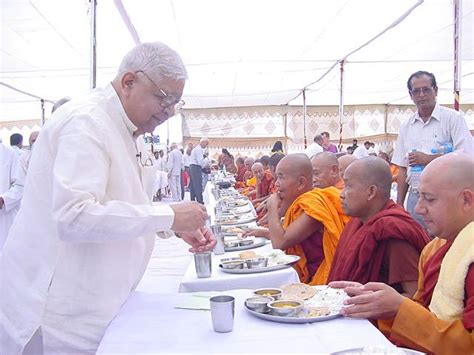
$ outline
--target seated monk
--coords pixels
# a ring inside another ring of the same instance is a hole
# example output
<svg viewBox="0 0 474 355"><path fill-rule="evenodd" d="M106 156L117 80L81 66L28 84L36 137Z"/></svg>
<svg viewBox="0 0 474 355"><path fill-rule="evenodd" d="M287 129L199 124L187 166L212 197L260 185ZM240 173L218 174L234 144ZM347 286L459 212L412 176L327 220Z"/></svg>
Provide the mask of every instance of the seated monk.
<svg viewBox="0 0 474 355"><path fill-rule="evenodd" d="M270 157L268 162L269 170L273 177L269 190L270 190L270 195L277 192L277 189L275 185L276 179L276 167L280 161L285 155L281 153L275 153ZM257 224L260 226L267 226L268 222L268 217L265 200L256 206L257 218Z"/></svg>
<svg viewBox="0 0 474 355"><path fill-rule="evenodd" d="M354 156L350 154L348 154L338 157L340 175L341 179L343 179L344 173L347 167L353 162L357 160L358 159Z"/></svg>
<svg viewBox="0 0 474 355"><path fill-rule="evenodd" d="M310 284L325 284L333 256L341 233L348 219L344 214L340 203L339 192L334 186L323 189L313 189L311 162L305 154L291 154L283 158L277 166L276 171L277 178L276 185L278 193L271 195L266 203L268 212L268 228L259 228L248 232L244 235L251 235L264 236L270 239L274 248L284 250L288 254L300 256L300 261L294 266L302 282ZM284 221L281 225L280 218L284 214Z"/></svg>
<svg viewBox="0 0 474 355"><path fill-rule="evenodd" d="M474 354L474 165L474 160L470 156L459 153L451 153L431 161L423 171L419 190L420 196L415 211L422 216L430 234L438 236L427 245L421 255L419 267L418 289L412 300L403 296L387 285L380 283L369 283L363 286L357 283L343 282L333 282L329 286L343 288L352 296L347 302L351 307L343 308L343 314L350 317L382 319L390 339L401 346L409 347L422 352L438 354Z"/></svg>
<svg viewBox="0 0 474 355"><path fill-rule="evenodd" d="M251 168L254 163L254 158L250 157L244 160L244 164L247 170L244 175L244 188L240 190L241 194L250 198L252 198L255 193L254 191L256 187L256 178L253 174Z"/></svg>
<svg viewBox="0 0 474 355"><path fill-rule="evenodd" d="M244 164L244 158L240 157L236 159L236 163L237 171L235 175L235 178L236 182L235 186L237 189L242 188L246 185L245 184L244 176L247 170Z"/></svg>
<svg viewBox="0 0 474 355"><path fill-rule="evenodd" d="M339 170L339 163L337 158L335 154L331 152L321 152L314 155L311 159L313 170L313 187L318 188L325 188L333 186L340 190L344 189L344 183L340 175Z"/></svg>
<svg viewBox="0 0 474 355"><path fill-rule="evenodd" d="M389 166L384 160L373 156L361 158L350 164L344 173L345 188L341 193L342 205L346 214L352 217L342 233L332 266L329 281L343 280L364 283L372 281L385 282L410 297L415 293L418 278L417 267L420 253L430 239L423 229L405 210L390 199L391 177Z"/></svg>
<svg viewBox="0 0 474 355"><path fill-rule="evenodd" d="M391 163L390 159L388 154L384 152L379 152L378 156L383 159L389 163L392 177L392 182L397 182L399 167L396 165Z"/></svg>
<svg viewBox="0 0 474 355"><path fill-rule="evenodd" d="M253 164L252 169L253 174L256 178L257 183L256 186L256 194L255 198L252 202L256 205L266 199L270 194L270 189L273 182L274 178L269 170L264 170L263 164L257 162Z"/></svg>

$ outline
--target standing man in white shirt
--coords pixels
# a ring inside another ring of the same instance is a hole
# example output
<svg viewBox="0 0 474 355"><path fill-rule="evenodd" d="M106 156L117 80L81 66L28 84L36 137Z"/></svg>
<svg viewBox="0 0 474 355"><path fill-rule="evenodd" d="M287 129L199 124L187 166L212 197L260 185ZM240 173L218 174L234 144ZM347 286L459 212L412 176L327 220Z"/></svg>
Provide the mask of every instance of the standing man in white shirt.
<svg viewBox="0 0 474 355"><path fill-rule="evenodd" d="M23 184L21 172L20 158L14 149L1 143L0 144L0 256L8 234L8 232L19 209L21 198L21 194L16 187Z"/></svg>
<svg viewBox="0 0 474 355"><path fill-rule="evenodd" d="M441 154L431 154L431 149L436 148L448 143L452 145L454 151L463 151L472 155L472 139L465 120L460 112L441 106L436 102L438 89L434 74L424 71L419 71L412 74L407 81L407 85L410 96L417 108L417 112L401 125L392 159L392 163L400 166L397 182L397 203L403 206L408 191L407 209L414 219L423 225L422 217L414 212L415 206L418 200L418 191L410 183L410 167L417 165L425 166Z"/></svg>
<svg viewBox="0 0 474 355"><path fill-rule="evenodd" d="M183 156L181 152L177 147L177 143L171 143L171 150L168 154L168 174L172 198L173 198L173 201L181 201L181 174L183 163Z"/></svg>
<svg viewBox="0 0 474 355"><path fill-rule="evenodd" d="M204 154L205 150L209 143L209 139L202 137L198 145L194 147L191 153L190 164L190 189L191 201L196 201L203 204L203 189L202 185L203 181L202 174L202 169L205 165Z"/></svg>
<svg viewBox="0 0 474 355"><path fill-rule="evenodd" d="M207 214L204 207L194 202L184 202L171 205L153 205L151 199L156 169L148 152L140 149L137 139L145 132L153 132L156 127L174 115L175 105L179 104L187 75L183 62L177 53L162 43L145 43L137 46L124 57L114 80L104 88L97 89L85 97L72 100L54 113L53 118L46 123L36 143L28 173L21 207L12 226L0 262L0 341L2 354L94 354L107 327L139 282L147 266L154 244L156 232L173 230L180 233L182 238L191 245L191 251L210 251L215 244L215 238L204 226Z"/></svg>
<svg viewBox="0 0 474 355"><path fill-rule="evenodd" d="M304 151L304 152L308 157L310 159L317 154L323 152L323 148L322 146L324 141L322 135L316 135L313 140L313 143L307 147Z"/></svg>
<svg viewBox="0 0 474 355"><path fill-rule="evenodd" d="M10 136L10 145L15 151L18 155L21 155L23 144L23 137L22 135L18 133L15 133Z"/></svg>

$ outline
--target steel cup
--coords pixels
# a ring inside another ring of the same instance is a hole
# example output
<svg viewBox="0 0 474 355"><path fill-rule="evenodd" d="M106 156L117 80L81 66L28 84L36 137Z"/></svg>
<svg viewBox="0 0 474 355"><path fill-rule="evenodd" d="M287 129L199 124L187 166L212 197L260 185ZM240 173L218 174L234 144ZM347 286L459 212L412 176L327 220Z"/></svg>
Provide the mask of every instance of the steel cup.
<svg viewBox="0 0 474 355"><path fill-rule="evenodd" d="M235 298L231 296L222 295L220 296L215 296L210 298L210 303L211 313L213 328L215 332L224 333L233 331L234 316L235 304Z"/></svg>
<svg viewBox="0 0 474 355"><path fill-rule="evenodd" d="M205 252L201 253L195 253L194 256L194 260L195 264L196 274L198 278L206 278L211 277L212 271L212 253L210 252Z"/></svg>

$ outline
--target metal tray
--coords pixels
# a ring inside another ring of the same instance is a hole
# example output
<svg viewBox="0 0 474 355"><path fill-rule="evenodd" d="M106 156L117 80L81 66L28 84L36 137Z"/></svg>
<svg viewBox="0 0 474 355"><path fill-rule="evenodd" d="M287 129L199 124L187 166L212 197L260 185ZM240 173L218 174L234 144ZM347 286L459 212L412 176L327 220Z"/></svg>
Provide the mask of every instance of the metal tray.
<svg viewBox="0 0 474 355"><path fill-rule="evenodd" d="M253 218L240 219L235 221L224 221L224 222L217 220L216 223L222 226L234 226L243 224L247 224L256 221L257 217L255 216L251 217Z"/></svg>
<svg viewBox="0 0 474 355"><path fill-rule="evenodd" d="M222 272L234 274L245 274L260 273L274 271L282 269L287 268L299 261L300 257L295 255L287 255L292 257L293 259L292 261L285 264L282 264L265 267L247 269L249 268L237 269L225 269L220 266L219 264L219 268Z"/></svg>
<svg viewBox="0 0 474 355"><path fill-rule="evenodd" d="M235 247L225 247L225 252L238 251L246 250L256 248L265 245L268 240L268 239L260 237L255 237L255 240L253 244Z"/></svg>
<svg viewBox="0 0 474 355"><path fill-rule="evenodd" d="M297 317L281 316L277 316L265 313L261 313L254 311L250 309L246 306L244 306L247 310L249 312L256 317L266 320L275 322L299 324L326 321L341 317L342 315L338 313L326 316L314 317Z"/></svg>

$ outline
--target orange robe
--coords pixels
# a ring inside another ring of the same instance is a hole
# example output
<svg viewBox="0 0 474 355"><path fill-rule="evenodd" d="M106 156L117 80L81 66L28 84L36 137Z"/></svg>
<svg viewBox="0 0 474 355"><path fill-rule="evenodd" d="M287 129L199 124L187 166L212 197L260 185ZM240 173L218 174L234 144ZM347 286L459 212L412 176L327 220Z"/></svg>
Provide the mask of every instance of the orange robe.
<svg viewBox="0 0 474 355"><path fill-rule="evenodd" d="M286 249L285 252L290 255L296 255L300 256L299 262L293 266L298 273L301 282L307 283L313 285L326 284L332 262L341 233L345 225L349 219L343 212L339 195L340 191L334 187L330 187L323 189L316 188L299 196L288 209L285 215L283 228L285 229L303 213L318 221L323 225L322 245L324 259L319 265L313 276L308 269L306 253L301 243Z"/></svg>
<svg viewBox="0 0 474 355"><path fill-rule="evenodd" d="M398 177L399 167L397 165L391 164L390 165L390 169L392 176L392 182L396 182Z"/></svg>
<svg viewBox="0 0 474 355"><path fill-rule="evenodd" d="M270 193L270 188L274 180L274 178L270 171L266 170L264 173L264 177L263 178L257 185L257 193L256 198L267 197Z"/></svg>
<svg viewBox="0 0 474 355"><path fill-rule="evenodd" d="M394 320L379 321L379 325L384 333L388 333L389 338L394 342L402 346L409 347L426 353L445 354L474 354L474 264L470 265L465 281L464 290L464 310L461 318L451 321L441 320L428 309L434 289L438 280L441 264L452 243L442 239L436 238L424 248L420 258L419 269L418 289L412 300L406 298L402 303Z"/></svg>
<svg viewBox="0 0 474 355"><path fill-rule="evenodd" d="M383 209L362 223L359 218L352 218L345 228L341 236L329 277L329 281L354 281L362 283L373 282L383 282L381 275L383 260L386 250L388 240L400 240L408 242L420 253L430 240L423 228L400 206L389 200Z"/></svg>

